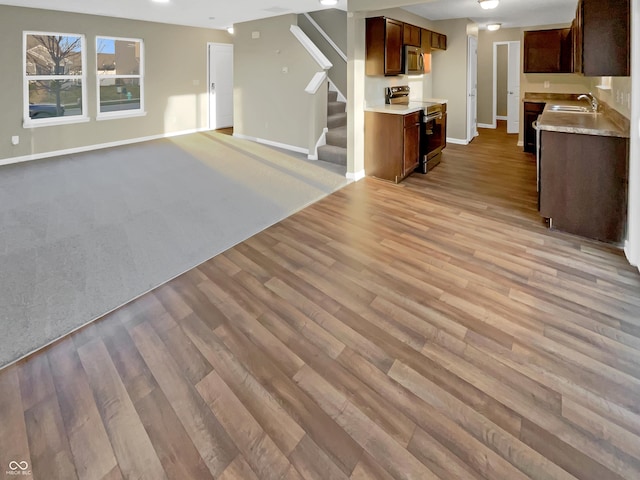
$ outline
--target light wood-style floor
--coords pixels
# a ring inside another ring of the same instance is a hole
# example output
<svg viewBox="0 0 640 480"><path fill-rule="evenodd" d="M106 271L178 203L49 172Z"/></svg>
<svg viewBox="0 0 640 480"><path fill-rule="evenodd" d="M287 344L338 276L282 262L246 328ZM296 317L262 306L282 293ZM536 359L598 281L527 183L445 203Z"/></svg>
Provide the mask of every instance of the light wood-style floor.
<svg viewBox="0 0 640 480"><path fill-rule="evenodd" d="M349 186L33 356L0 372L0 477L12 462L27 462L34 479L322 479L540 479L640 479L640 276L615 248L546 229L536 210L535 160L515 146L515 137L487 129L467 147L448 145L443 163L426 176L415 174L398 186L369 178Z"/></svg>

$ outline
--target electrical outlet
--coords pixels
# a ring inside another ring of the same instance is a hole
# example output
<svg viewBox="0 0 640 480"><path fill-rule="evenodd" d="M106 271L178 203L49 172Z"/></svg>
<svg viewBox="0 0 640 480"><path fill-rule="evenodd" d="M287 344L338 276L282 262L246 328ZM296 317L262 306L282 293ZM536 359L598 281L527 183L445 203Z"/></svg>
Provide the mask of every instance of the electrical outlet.
<svg viewBox="0 0 640 480"><path fill-rule="evenodd" d="M545 81L544 84L544 88L550 88L550 83L549 81Z"/></svg>
<svg viewBox="0 0 640 480"><path fill-rule="evenodd" d="M627 92L626 97L627 108L630 109L631 107L631 97L630 92Z"/></svg>
<svg viewBox="0 0 640 480"><path fill-rule="evenodd" d="M281 70L283 74L287 74L289 71L289 70L287 66L283 66Z"/></svg>
<svg viewBox="0 0 640 480"><path fill-rule="evenodd" d="M258 31L253 31L251 35L251 38L254 39L259 39L260 37L260 32Z"/></svg>

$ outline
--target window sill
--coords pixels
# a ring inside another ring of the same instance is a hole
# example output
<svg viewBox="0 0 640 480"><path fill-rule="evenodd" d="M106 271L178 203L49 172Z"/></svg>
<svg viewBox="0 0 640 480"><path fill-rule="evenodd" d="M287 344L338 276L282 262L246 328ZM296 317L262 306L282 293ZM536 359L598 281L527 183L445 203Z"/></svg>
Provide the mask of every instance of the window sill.
<svg viewBox="0 0 640 480"><path fill-rule="evenodd" d="M105 113L99 113L96 117L96 121L100 121L126 118L147 116L147 111L135 111L127 113L123 112Z"/></svg>
<svg viewBox="0 0 640 480"><path fill-rule="evenodd" d="M23 128L35 128L53 126L61 125L65 125L90 122L90 118L86 116L75 116L71 117L57 117L53 117L49 119L31 120L33 119L23 120Z"/></svg>
<svg viewBox="0 0 640 480"><path fill-rule="evenodd" d="M612 89L613 88L609 85L596 85L596 89L597 88L601 90L606 90L611 91Z"/></svg>

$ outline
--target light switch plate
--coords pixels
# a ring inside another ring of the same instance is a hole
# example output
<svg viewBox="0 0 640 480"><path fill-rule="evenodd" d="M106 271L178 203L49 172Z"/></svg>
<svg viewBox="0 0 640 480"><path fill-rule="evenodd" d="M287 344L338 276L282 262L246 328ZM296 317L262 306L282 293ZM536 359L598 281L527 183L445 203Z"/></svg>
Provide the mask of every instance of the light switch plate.
<svg viewBox="0 0 640 480"><path fill-rule="evenodd" d="M258 31L253 31L251 35L252 37L252 39L259 39L260 37L260 32Z"/></svg>
<svg viewBox="0 0 640 480"><path fill-rule="evenodd" d="M19 136L16 135L11 137L11 142L14 146L19 144Z"/></svg>

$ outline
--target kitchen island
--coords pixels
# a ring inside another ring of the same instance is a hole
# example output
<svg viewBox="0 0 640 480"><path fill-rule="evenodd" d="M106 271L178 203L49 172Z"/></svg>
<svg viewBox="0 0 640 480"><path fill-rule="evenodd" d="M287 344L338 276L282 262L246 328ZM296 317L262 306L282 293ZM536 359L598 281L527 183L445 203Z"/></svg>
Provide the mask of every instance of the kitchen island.
<svg viewBox="0 0 640 480"><path fill-rule="evenodd" d="M540 134L538 173L539 177L539 202L540 214L549 220L549 227L598 240L619 244L623 241L626 223L629 137L629 124L621 115L604 105L599 112L579 111L576 107L588 105L585 101L565 100L552 100L547 102L537 124ZM576 109L570 111L562 106Z"/></svg>

